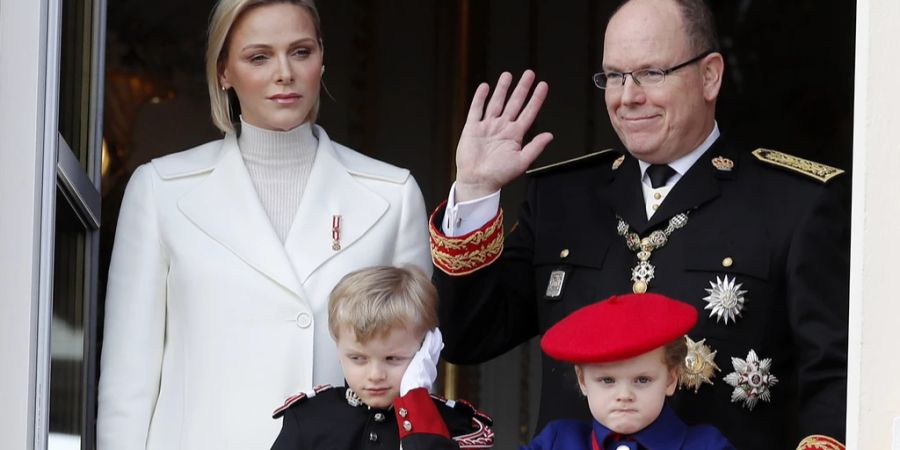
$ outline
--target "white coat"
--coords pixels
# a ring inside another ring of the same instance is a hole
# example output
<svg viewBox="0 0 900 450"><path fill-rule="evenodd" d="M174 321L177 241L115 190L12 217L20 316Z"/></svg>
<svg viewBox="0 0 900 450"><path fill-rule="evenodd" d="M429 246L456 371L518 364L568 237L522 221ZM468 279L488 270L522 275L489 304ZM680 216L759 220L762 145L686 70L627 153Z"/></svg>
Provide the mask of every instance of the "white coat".
<svg viewBox="0 0 900 450"><path fill-rule="evenodd" d="M279 240L260 202L244 164L234 135L139 166L129 182L121 209L109 275L99 389L98 450L269 449L280 429L280 421L272 420L271 413L286 397L319 383L343 384L343 378L327 325L327 297L338 280L349 272L366 266L413 264L431 274L425 205L419 189L409 171L374 160L331 141L321 127L313 127L319 143L312 170L292 226L284 243ZM333 250L332 225L334 215L341 215L339 250Z"/></svg>

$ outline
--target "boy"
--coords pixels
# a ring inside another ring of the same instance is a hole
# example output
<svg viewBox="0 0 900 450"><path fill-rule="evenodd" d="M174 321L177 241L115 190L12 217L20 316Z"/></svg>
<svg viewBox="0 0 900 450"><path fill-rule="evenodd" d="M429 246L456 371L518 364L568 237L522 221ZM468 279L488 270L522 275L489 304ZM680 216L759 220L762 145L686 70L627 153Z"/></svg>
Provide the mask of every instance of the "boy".
<svg viewBox="0 0 900 450"><path fill-rule="evenodd" d="M436 378L438 357L443 344L437 326L437 294L429 279L419 269L382 266L359 270L344 277L331 292L329 304L329 329L335 341L347 388L317 387L311 392L291 397L274 413L273 418L284 416L281 432L273 445L272 450L323 449L352 450L369 448L398 449L402 445L407 450L423 449L492 448L494 434L490 429L491 419L464 401L447 401L429 395L428 391Z"/></svg>
<svg viewBox="0 0 900 450"><path fill-rule="evenodd" d="M581 391L586 397L594 420L591 424L574 420L551 421L524 450L565 449L623 450L658 449L722 450L734 448L718 430L710 426L686 426L665 403L666 397L674 393L687 350L683 335L693 327L697 319L695 307L655 294L647 293L616 296L577 310L550 328L542 337L541 346L546 354L555 359L573 363Z"/></svg>

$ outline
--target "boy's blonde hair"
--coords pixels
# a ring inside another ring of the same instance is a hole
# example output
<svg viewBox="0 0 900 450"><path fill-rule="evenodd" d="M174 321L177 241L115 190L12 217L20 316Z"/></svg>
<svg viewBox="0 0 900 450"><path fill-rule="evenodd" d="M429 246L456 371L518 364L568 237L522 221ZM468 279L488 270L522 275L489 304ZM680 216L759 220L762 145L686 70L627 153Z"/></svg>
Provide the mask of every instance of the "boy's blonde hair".
<svg viewBox="0 0 900 450"><path fill-rule="evenodd" d="M342 278L330 294L329 305L329 329L332 336L336 341L341 329L347 329L353 332L358 342L365 343L376 337L387 335L394 327L410 326L415 332L424 334L427 330L437 327L437 292L427 276L420 269L409 266L400 267L384 266L376 266L352 272Z"/></svg>
<svg viewBox="0 0 900 450"><path fill-rule="evenodd" d="M275 4L290 4L303 8L312 19L320 49L323 49L322 38L321 21L314 0L219 0L213 10L210 20L206 53L206 76L210 101L212 119L215 126L220 129L223 133L234 132L237 119L232 102L237 102L237 97L228 91L222 90L219 78L223 69L228 56L227 50L232 29L244 14L257 7ZM319 100L317 96L316 102L309 114L308 120L311 124L316 121L319 109Z"/></svg>

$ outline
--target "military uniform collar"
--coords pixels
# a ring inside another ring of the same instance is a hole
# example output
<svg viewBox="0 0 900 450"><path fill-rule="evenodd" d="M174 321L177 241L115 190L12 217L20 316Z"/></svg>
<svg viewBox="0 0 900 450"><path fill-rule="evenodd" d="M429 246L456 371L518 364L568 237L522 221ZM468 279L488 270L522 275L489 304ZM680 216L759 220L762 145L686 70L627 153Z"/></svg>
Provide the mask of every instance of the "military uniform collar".
<svg viewBox="0 0 900 450"><path fill-rule="evenodd" d="M638 161L630 155L626 154L620 166L612 172L610 184L604 187L603 192L615 213L624 219L636 233L642 236L648 231L665 223L672 217L679 213L695 209L720 195L721 188L720 183L733 178L739 169L735 163L737 159L733 152L733 146L727 145L721 135L696 161L672 189L656 213L648 220L646 216L641 180L641 173ZM719 161L726 161L730 167L724 167Z"/></svg>
<svg viewBox="0 0 900 450"><path fill-rule="evenodd" d="M676 171L679 176L684 176L689 170L719 138L720 132L716 121L713 128L704 141L696 148L687 154L667 164ZM646 169L652 164L642 161L638 161L641 173L642 179L646 172Z"/></svg>
<svg viewBox="0 0 900 450"><path fill-rule="evenodd" d="M393 405L391 405L387 408L375 408L368 405L348 386L345 389L345 397L347 404L353 407L364 407L368 410L378 412L378 411L385 412L393 410Z"/></svg>

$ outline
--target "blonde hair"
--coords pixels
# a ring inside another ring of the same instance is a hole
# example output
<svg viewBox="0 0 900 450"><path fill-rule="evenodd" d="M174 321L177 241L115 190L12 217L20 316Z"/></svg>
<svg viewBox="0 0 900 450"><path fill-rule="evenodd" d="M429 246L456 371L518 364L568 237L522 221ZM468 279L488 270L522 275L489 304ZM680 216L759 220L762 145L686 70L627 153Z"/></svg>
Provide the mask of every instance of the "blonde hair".
<svg viewBox="0 0 900 450"><path fill-rule="evenodd" d="M222 90L219 78L221 70L228 56L227 50L232 29L244 14L253 9L261 6L286 3L303 8L310 16L314 25L317 39L321 50L323 46L322 42L321 21L314 0L219 0L213 10L210 21L208 32L208 40L206 54L206 76L210 101L212 121L223 133L234 132L236 121L233 112L232 101L237 102L236 96L231 95L229 90ZM311 123L316 121L319 109L319 98L309 113L308 119Z"/></svg>
<svg viewBox="0 0 900 450"><path fill-rule="evenodd" d="M365 343L376 337L387 335L394 327L410 326L415 332L423 334L438 325L437 312L437 292L427 276L419 269L411 266L398 267L384 266L375 266L350 273L342 278L330 294L328 324L332 337L336 339L341 329L349 329L354 333L358 342Z"/></svg>

